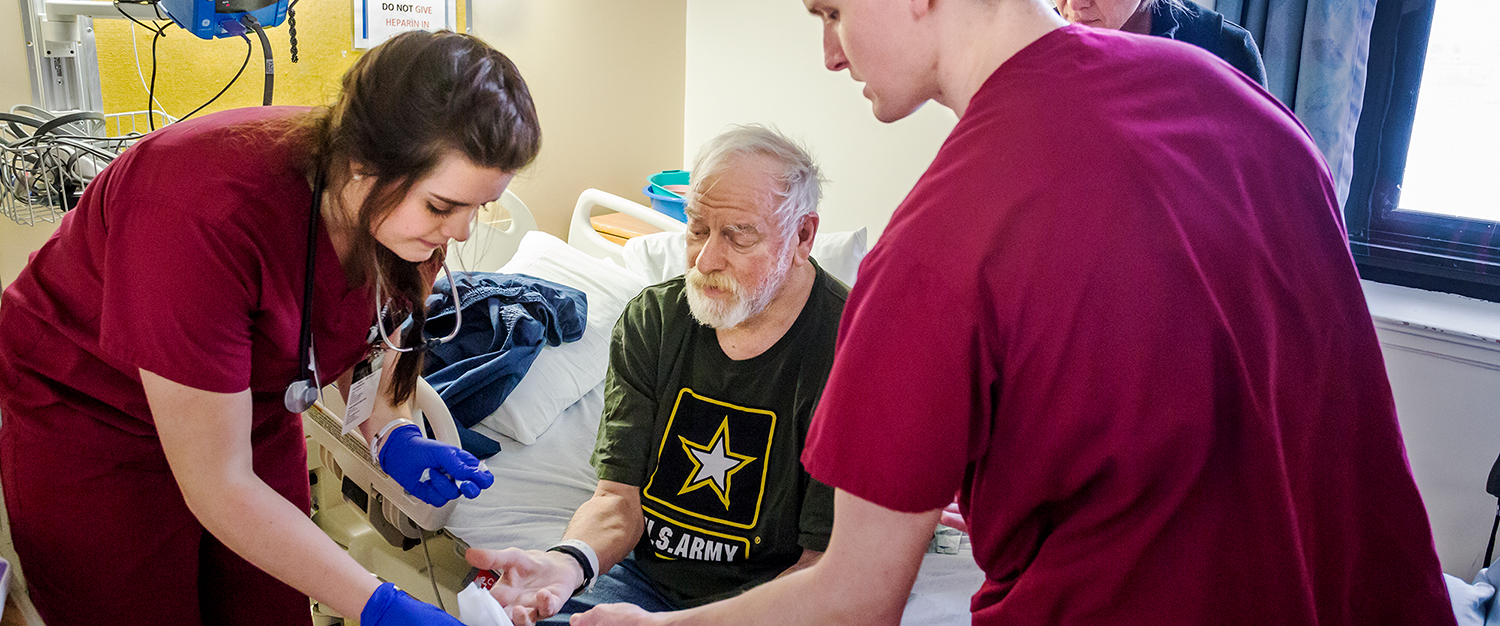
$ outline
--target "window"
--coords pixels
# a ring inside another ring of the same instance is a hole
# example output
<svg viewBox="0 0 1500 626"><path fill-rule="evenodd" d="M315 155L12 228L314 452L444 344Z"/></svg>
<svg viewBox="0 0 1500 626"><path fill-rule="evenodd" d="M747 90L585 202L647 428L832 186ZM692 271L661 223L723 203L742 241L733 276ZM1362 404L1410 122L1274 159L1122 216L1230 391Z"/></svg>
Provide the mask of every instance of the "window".
<svg viewBox="0 0 1500 626"><path fill-rule="evenodd" d="M1345 211L1352 248L1362 276L1376 281L1466 295L1500 302L1500 146L1500 38L1473 16L1483 14L1494 0L1379 0L1373 22L1365 98L1356 134L1353 177Z"/></svg>

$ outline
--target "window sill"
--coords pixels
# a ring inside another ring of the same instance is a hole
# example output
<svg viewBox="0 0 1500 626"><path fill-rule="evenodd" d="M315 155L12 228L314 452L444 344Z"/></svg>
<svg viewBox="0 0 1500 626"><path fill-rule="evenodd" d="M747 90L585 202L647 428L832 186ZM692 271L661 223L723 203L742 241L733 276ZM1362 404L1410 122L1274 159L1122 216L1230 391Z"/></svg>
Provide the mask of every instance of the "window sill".
<svg viewBox="0 0 1500 626"><path fill-rule="evenodd" d="M1382 342L1393 346L1500 370L1500 304L1461 296L1362 280L1362 285L1369 308Z"/></svg>

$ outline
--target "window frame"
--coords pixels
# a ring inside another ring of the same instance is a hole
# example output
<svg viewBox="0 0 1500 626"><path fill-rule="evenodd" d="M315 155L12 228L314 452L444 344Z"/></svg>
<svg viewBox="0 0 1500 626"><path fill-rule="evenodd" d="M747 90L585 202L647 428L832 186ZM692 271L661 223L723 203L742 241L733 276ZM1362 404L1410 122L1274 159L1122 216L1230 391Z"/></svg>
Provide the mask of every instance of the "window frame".
<svg viewBox="0 0 1500 626"><path fill-rule="evenodd" d="M1344 213L1352 251L1361 276L1374 281L1463 295L1500 303L1500 225L1490 222L1397 210L1436 0L1378 0L1372 26L1364 101L1356 131L1352 179Z"/></svg>

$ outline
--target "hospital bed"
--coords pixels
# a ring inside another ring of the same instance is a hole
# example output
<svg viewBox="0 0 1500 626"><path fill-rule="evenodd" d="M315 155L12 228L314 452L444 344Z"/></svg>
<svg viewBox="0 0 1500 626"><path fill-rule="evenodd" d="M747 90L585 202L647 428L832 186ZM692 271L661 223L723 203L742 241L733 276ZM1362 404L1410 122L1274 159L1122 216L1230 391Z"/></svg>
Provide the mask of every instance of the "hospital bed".
<svg viewBox="0 0 1500 626"><path fill-rule="evenodd" d="M603 405L603 380L607 366L609 335L625 304L645 287L673 272L672 258L650 265L651 257L678 251L684 225L630 200L592 188L581 194L571 219L567 243L538 230L526 205L509 193L497 204L503 221L487 215L467 242L449 247L454 269L527 274L583 290L588 296L588 323L582 340L545 349L499 411L476 426L475 430L501 443L502 451L485 461L497 481L476 499L456 501L439 528L421 529L402 521L371 520L377 498L388 504L392 495L380 493L353 494L324 460L330 456L325 446L310 443L309 462L315 481L315 521L364 566L422 600L437 603L455 614L455 598L471 569L460 556L467 547L545 549L558 541L574 511L592 495L598 478L589 462ZM983 580L964 544L958 554L927 554L903 622L909 626L969 624L969 598ZM601 210L622 212L664 230L654 250L626 249L596 233L588 220ZM865 249L864 231L830 235L815 255L822 264L847 267L847 283ZM318 624L338 624L338 618L325 607L314 607Z"/></svg>

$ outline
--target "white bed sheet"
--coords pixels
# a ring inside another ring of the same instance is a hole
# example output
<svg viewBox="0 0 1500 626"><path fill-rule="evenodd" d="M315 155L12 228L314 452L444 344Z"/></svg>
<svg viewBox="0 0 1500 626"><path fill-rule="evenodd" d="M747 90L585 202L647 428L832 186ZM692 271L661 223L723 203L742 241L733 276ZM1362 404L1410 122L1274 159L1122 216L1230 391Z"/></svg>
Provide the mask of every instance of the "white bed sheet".
<svg viewBox="0 0 1500 626"><path fill-rule="evenodd" d="M572 405L529 447L508 438L501 439L502 451L486 461L497 482L474 500L461 499L449 522L448 530L470 546L493 549L512 547L543 550L558 541L574 511L591 496L598 481L589 460L596 438L598 421L603 408L603 383ZM957 555L926 554L903 617L902 626L960 626L970 624L969 599L984 579L968 551Z"/></svg>
<svg viewBox="0 0 1500 626"><path fill-rule="evenodd" d="M595 443L599 418L603 408L603 386L602 382L567 408L532 445L525 445L499 434L502 450L485 461L497 482L474 499L460 499L447 527L450 532L472 547L495 549L510 547L545 549L558 541L575 510L593 495L598 477L588 461Z"/></svg>

